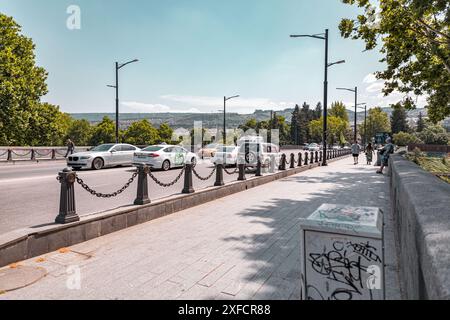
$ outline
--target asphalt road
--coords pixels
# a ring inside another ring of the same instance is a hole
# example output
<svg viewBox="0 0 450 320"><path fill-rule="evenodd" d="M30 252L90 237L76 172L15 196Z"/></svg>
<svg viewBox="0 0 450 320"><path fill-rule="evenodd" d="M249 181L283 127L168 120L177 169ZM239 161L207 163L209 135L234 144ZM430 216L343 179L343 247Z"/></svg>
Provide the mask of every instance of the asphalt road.
<svg viewBox="0 0 450 320"><path fill-rule="evenodd" d="M39 226L53 222L59 211L60 184L56 179L58 172L66 167L64 160L63 161L45 162L14 165L0 165L0 234L24 227ZM77 213L81 216L104 211L132 204L136 196L137 180L125 191L115 198L103 199L92 196L77 184L75 188L76 206ZM111 193L121 188L128 180L134 171L134 167L120 167L104 169L99 171L84 170L77 173L80 178L93 189L103 193ZM179 194L183 188L183 179L171 187L165 188L158 186L149 177L149 196L151 200L161 199L175 194ZM155 171L154 175L163 182L167 183L173 180L179 173L179 169L173 169L167 172ZM202 181L193 176L194 189L199 190L213 185L215 180L215 174L207 181ZM207 176L213 169L213 165L205 159L204 163L199 163L196 169L200 175ZM224 182L236 181L237 173L233 175L224 174ZM297 154L300 150L289 150L284 153L288 154L293 153ZM230 172L235 168L229 168Z"/></svg>

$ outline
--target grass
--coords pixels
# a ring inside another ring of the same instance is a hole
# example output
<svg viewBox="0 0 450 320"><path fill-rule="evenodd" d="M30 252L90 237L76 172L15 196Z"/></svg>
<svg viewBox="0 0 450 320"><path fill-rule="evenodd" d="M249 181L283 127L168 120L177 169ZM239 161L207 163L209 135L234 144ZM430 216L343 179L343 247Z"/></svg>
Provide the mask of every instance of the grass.
<svg viewBox="0 0 450 320"><path fill-rule="evenodd" d="M411 153L406 157L417 164L425 170L433 174L450 174L450 157L445 157L440 158L438 157L428 157L421 154L415 153ZM450 184L450 177L441 176L438 177Z"/></svg>

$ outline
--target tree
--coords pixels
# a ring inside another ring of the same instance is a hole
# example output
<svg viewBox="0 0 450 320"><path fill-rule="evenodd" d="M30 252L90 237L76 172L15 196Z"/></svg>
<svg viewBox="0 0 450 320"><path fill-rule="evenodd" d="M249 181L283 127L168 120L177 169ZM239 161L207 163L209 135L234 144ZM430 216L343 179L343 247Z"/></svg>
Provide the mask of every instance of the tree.
<svg viewBox="0 0 450 320"><path fill-rule="evenodd" d="M327 132L328 130L327 139L327 144L332 145L337 143L343 146L346 142L345 136L348 126L348 122L343 119L339 117L333 116L327 116ZM323 116L317 120L311 120L310 125L311 136L313 140L317 142L321 142L323 138Z"/></svg>
<svg viewBox="0 0 450 320"><path fill-rule="evenodd" d="M388 95L395 91L406 94L406 97L403 102L406 108L415 108L415 102L409 95L428 95L428 116L435 123L450 115L450 55L450 8L448 0L380 0L378 8L374 6L367 0L341 0L345 3L353 5L354 4L365 9L365 13L358 16L356 20L343 18L339 26L342 37L365 40L367 50L377 49L379 40L383 43L380 50L384 57L380 62L387 64L387 69L376 73L377 78L385 81L384 94Z"/></svg>
<svg viewBox="0 0 450 320"><path fill-rule="evenodd" d="M292 142L296 145L300 145L300 126L299 121L300 113L300 109L298 105L296 105L293 112L292 111L291 124L291 138Z"/></svg>
<svg viewBox="0 0 450 320"><path fill-rule="evenodd" d="M423 118L422 112L420 112L418 118L417 126L416 128L416 132L422 132L424 130L425 126L425 122Z"/></svg>
<svg viewBox="0 0 450 320"><path fill-rule="evenodd" d="M102 144L115 142L115 124L111 119L106 116L105 116L100 123L99 123L93 128L93 132L91 138L89 142L90 145L95 146Z"/></svg>
<svg viewBox="0 0 450 320"><path fill-rule="evenodd" d="M244 132L250 129L256 130L257 128L257 124L258 124L256 119L252 118L248 120L247 121L244 125L240 125L238 128L244 131Z"/></svg>
<svg viewBox="0 0 450 320"><path fill-rule="evenodd" d="M401 132L407 132L409 131L409 127L407 121L407 116L406 111L403 105L399 103L396 104L391 106L393 109L393 111L391 115L391 130L392 134L395 134Z"/></svg>
<svg viewBox="0 0 450 320"><path fill-rule="evenodd" d="M47 77L46 71L42 68L35 65L34 45L32 40L21 34L21 28L12 18L0 13L0 129L0 145L20 145L29 144L30 130L29 122L36 115L36 111L42 108L49 109L45 106L40 106L40 98L47 93L47 87L45 82ZM48 133L41 132L42 135L48 137Z"/></svg>
<svg viewBox="0 0 450 320"><path fill-rule="evenodd" d="M66 138L71 139L76 145L81 146L87 146L90 142L91 137L93 129L88 121L84 119L80 119L82 120L74 120L71 122L69 127L67 131Z"/></svg>
<svg viewBox="0 0 450 320"><path fill-rule="evenodd" d="M334 116L342 119L348 123L349 121L349 119L347 111L345 105L341 102L336 102L332 103L329 113L330 116Z"/></svg>
<svg viewBox="0 0 450 320"><path fill-rule="evenodd" d="M401 146L406 146L410 144L421 144L422 142L416 135L405 132L399 132L393 135L393 141L396 145Z"/></svg>
<svg viewBox="0 0 450 320"><path fill-rule="evenodd" d="M421 140L426 144L439 145L447 145L450 139L449 140L449 135L444 128L440 125L429 124L426 127L422 132L417 133L417 137Z"/></svg>
<svg viewBox="0 0 450 320"><path fill-rule="evenodd" d="M161 142L170 143L172 142L173 132L174 132L172 128L166 123L162 123L164 124L161 124L158 130L158 134L160 138Z"/></svg>
<svg viewBox="0 0 450 320"><path fill-rule="evenodd" d="M390 120L387 114L379 107L374 107L376 108L369 109L368 113L366 126L367 130L367 137L369 142L371 138L375 137L376 133L387 133L391 132ZM364 124L359 124L359 131L361 136L365 136Z"/></svg>
<svg viewBox="0 0 450 320"><path fill-rule="evenodd" d="M152 145L160 142L161 140L158 131L147 119L144 119L139 121L133 122L130 126L124 133L124 141L131 144L136 145Z"/></svg>
<svg viewBox="0 0 450 320"><path fill-rule="evenodd" d="M320 119L321 116L322 118L322 106L320 102L318 102L316 106L316 108L314 114L314 119Z"/></svg>

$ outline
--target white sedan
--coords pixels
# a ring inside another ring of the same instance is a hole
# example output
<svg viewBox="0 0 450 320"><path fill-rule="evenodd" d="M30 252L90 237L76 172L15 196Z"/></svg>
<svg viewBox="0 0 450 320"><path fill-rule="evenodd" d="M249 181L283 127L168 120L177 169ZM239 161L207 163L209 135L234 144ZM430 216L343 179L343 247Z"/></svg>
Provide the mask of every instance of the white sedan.
<svg viewBox="0 0 450 320"><path fill-rule="evenodd" d="M195 153L190 152L182 147L173 145L154 145L143 149L139 152L135 152L133 162L134 165L142 164L146 164L152 168L161 169L165 171L175 167L182 167L185 163L189 162L194 165L198 162L198 157Z"/></svg>
<svg viewBox="0 0 450 320"><path fill-rule="evenodd" d="M102 144L90 150L91 151L77 153L70 155L67 159L67 165L75 170L78 170L82 168L91 168L97 170L99 170L105 167L109 167L127 165L132 165L133 157L135 152L141 150L133 145L125 144Z"/></svg>
<svg viewBox="0 0 450 320"><path fill-rule="evenodd" d="M239 147L233 146L220 146L215 153L213 158L211 160L214 164L221 163L225 164L226 165L236 165L237 163L238 155L239 151Z"/></svg>

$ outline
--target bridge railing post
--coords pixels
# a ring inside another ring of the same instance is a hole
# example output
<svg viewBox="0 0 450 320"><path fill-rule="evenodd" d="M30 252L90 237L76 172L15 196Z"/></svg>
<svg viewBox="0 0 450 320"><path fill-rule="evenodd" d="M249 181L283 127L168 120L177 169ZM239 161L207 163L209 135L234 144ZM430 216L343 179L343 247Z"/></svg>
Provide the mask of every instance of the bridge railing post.
<svg viewBox="0 0 450 320"><path fill-rule="evenodd" d="M318 163L319 161L318 155L318 151L315 151L315 163Z"/></svg>
<svg viewBox="0 0 450 320"><path fill-rule="evenodd" d="M283 153L281 157L281 160L279 166L279 170L283 171L286 170L286 155Z"/></svg>
<svg viewBox="0 0 450 320"><path fill-rule="evenodd" d="M52 154L51 158L52 160L56 160L56 150L54 149L52 149Z"/></svg>
<svg viewBox="0 0 450 320"><path fill-rule="evenodd" d="M300 151L298 154L298 167L301 167L303 165L302 160L303 160L302 158L302 154Z"/></svg>
<svg viewBox="0 0 450 320"><path fill-rule="evenodd" d="M76 212L74 185L76 178L76 174L69 167L58 173L58 179L61 185L60 194L60 200L59 213L55 220L56 223L63 224L79 221L80 219Z"/></svg>
<svg viewBox="0 0 450 320"><path fill-rule="evenodd" d="M308 152L305 153L304 165L307 166L309 163L308 156Z"/></svg>
<svg viewBox="0 0 450 320"><path fill-rule="evenodd" d="M147 204L151 202L148 196L148 179L147 179L149 172L149 168L147 165L143 164L139 164L137 167L138 173L138 179L137 194L136 198L134 202L134 205L142 205Z"/></svg>
<svg viewBox="0 0 450 320"><path fill-rule="evenodd" d="M294 153L291 153L290 158L290 169L294 169L295 167L295 157Z"/></svg>
<svg viewBox="0 0 450 320"><path fill-rule="evenodd" d="M12 161L12 150L10 149L8 149L7 161Z"/></svg>
<svg viewBox="0 0 450 320"><path fill-rule="evenodd" d="M193 183L192 170L193 165L191 163L187 163L185 164L184 181L184 187L182 191L182 193L187 194L194 193L195 191L193 187Z"/></svg>
<svg viewBox="0 0 450 320"><path fill-rule="evenodd" d="M314 162L314 153L312 150L310 153L310 164L313 164Z"/></svg>
<svg viewBox="0 0 450 320"><path fill-rule="evenodd" d="M246 180L245 171L245 165L246 167L245 163L239 163L238 166L238 173L239 171L238 177L238 181L244 181Z"/></svg>
<svg viewBox="0 0 450 320"><path fill-rule="evenodd" d="M29 160L36 160L35 149L31 149L31 159Z"/></svg>
<svg viewBox="0 0 450 320"><path fill-rule="evenodd" d="M255 176L258 177L262 176L262 165L260 156L258 156L257 159L257 165L256 169Z"/></svg>
<svg viewBox="0 0 450 320"><path fill-rule="evenodd" d="M323 157L322 159L323 155L323 151L320 151L319 154L319 162L322 163Z"/></svg>
<svg viewBox="0 0 450 320"><path fill-rule="evenodd" d="M270 162L269 169L269 173L275 173L276 169L276 160L275 155L271 154L273 155L270 155Z"/></svg>
<svg viewBox="0 0 450 320"><path fill-rule="evenodd" d="M224 185L223 174L224 165L222 163L218 162L217 161L216 168L216 180L214 186L222 186Z"/></svg>

